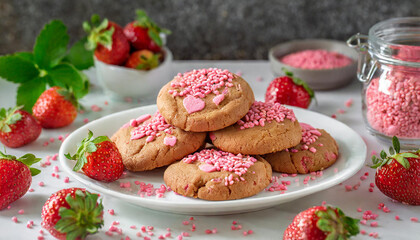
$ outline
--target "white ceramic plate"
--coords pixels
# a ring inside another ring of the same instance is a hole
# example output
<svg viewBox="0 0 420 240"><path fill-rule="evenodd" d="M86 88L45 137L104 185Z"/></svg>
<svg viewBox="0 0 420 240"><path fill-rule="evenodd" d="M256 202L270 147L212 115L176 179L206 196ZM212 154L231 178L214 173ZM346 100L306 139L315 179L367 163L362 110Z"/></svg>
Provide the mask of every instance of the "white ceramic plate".
<svg viewBox="0 0 420 240"><path fill-rule="evenodd" d="M168 191L163 198L159 198L154 195L141 197L137 194L139 187L133 183L137 180L153 184L155 188L159 188L163 183L163 168L145 172L134 173L128 172L124 178L111 183L103 183L92 179L79 172L72 172L74 162L65 158L64 153L75 153L77 146L87 134L89 129L94 132L95 136L104 135L110 136L129 120L147 113L153 114L156 110L156 104L116 113L102 118L85 125L75 131L67 137L60 148L59 159L64 169L77 180L92 189L136 205L156 210L175 213L201 215L207 215L228 214L253 211L271 207L283 203L326 189L340 183L354 175L363 166L366 155L366 145L359 135L343 123L321 114L298 108L293 108L299 121L309 123L315 127L324 129L336 139L340 149L339 159L333 166L323 171L323 175L315 177L306 184L303 184L304 177L313 175L308 174L295 177L282 177L281 180L292 181L285 193L264 191L252 197L237 200L223 201L209 201L184 197ZM131 182L131 188L121 188L119 183L126 183ZM281 176L277 172L273 176Z"/></svg>

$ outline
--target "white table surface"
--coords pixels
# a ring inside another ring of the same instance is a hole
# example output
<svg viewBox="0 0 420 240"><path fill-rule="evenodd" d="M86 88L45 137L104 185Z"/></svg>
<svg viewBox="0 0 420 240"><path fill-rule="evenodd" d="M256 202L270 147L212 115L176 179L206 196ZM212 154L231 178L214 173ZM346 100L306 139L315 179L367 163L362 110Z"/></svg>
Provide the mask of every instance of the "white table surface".
<svg viewBox="0 0 420 240"><path fill-rule="evenodd" d="M372 193L368 191L370 183L374 182L374 170L364 166L360 171L351 178L341 184L324 191L272 208L260 211L242 214L215 216L194 216L193 222L196 226L196 231L191 232L191 225L183 225L183 220L188 220L191 216L165 213L134 206L111 197L103 196L103 201L105 209L105 224L98 234L88 237L88 239L124 239L128 236L132 239L144 239L136 236L142 226L154 226L154 235L150 239L158 239L159 235L167 233L167 228L171 228L172 238L167 239L175 239L182 232L189 232L191 236L183 239L227 239L238 238L261 239L281 239L283 232L297 213L315 205L320 205L324 200L329 204L339 206L344 212L353 217L361 219L362 214L365 210L370 210L379 215L377 227L370 227L371 219L367 225L361 225L359 229L367 231L366 235L359 235L352 239L374 239L367 235L372 232L378 233L379 238L392 240L401 239L420 239L420 222L409 221L411 217L420 218L420 207L405 205L391 201L375 187ZM36 166L43 171L40 175L34 177L32 184L33 192L29 192L19 200L11 204L11 208L0 211L0 239L36 239L40 236L41 210L44 203L52 193L64 188L73 187L85 187L74 179L70 179L70 183L64 183L64 178L69 175L60 170L58 179L51 176L53 172L53 166L60 166L58 161L51 161L51 166L44 167ZM80 102L89 109L86 113L80 114L72 125L64 128L53 130L44 130L38 140L27 146L17 149L7 149L7 153L19 156L29 152L33 153L44 160L47 155L53 155L58 152L61 142L57 140L58 136L67 134L83 125L83 119L87 118L91 121L111 113L131 108L154 103L153 99L128 102L116 102L104 95L101 88L95 84L90 93ZM370 163L371 151L379 152L383 148L388 149L387 145L380 142L366 132L361 113L361 84L355 79L351 84L343 88L331 91L316 91L317 104L312 110L328 115L336 114L338 120L346 124L360 134L366 142L368 150L366 163ZM257 100L263 100L266 87L273 78L268 61L175 61L172 69L174 74L195 68L212 67L225 68L235 73L241 72L243 77L249 82L254 91ZM0 79L0 107L13 107L15 103L16 85ZM119 221L124 234L111 237L104 234L114 221ZM345 191L345 185L355 185L361 182L360 188L349 192ZM90 107L93 103L103 108L101 112L91 112ZM242 230L231 230L232 221L236 221L242 226ZM379 203L384 203L391 211L386 213L378 209ZM87 72L93 83L96 82L93 68ZM218 233L210 235L205 234L205 230L217 228ZM345 106L345 102L351 98L355 101L350 108ZM252 229L253 235L243 236L242 231ZM359 178L366 172L370 173L368 178L362 182ZM25 227L30 219L35 223L32 229ZM56 141L47 146L43 146L52 136ZM44 231L45 240L54 238ZM109 215L107 209L114 209L115 215ZM16 215L19 223L14 223L11 218ZM337 109L342 109L347 112L343 114L338 113ZM42 181L46 184L42 188L37 184ZM17 213L20 209L24 209L24 214ZM399 221L395 220L396 214L400 217ZM138 229L129 228L134 224ZM110 103L105 106L105 100ZM0 150L4 148L0 143ZM357 211L360 207L363 212ZM258 80L261 76L262 82Z"/></svg>

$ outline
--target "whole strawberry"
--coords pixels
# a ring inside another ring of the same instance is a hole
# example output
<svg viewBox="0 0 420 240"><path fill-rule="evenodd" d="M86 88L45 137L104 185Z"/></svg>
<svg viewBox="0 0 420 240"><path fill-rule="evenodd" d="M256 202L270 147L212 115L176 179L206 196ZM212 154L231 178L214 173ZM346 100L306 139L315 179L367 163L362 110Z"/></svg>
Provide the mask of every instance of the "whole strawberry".
<svg viewBox="0 0 420 240"><path fill-rule="evenodd" d="M138 50L147 49L156 53L160 52L163 42L160 36L160 33L170 34L170 31L166 29L162 29L155 24L147 15L143 10L137 10L136 12L137 16L136 20L126 25L123 30L125 35L128 39L133 47Z"/></svg>
<svg viewBox="0 0 420 240"><path fill-rule="evenodd" d="M160 54L155 54L152 52L148 50L140 50L132 53L126 63L125 66L131 68L142 70L150 70L156 68L159 64L159 62Z"/></svg>
<svg viewBox="0 0 420 240"><path fill-rule="evenodd" d="M266 102L286 104L303 108L308 108L314 95L313 91L307 84L307 83L300 79L295 77L293 77L293 73L284 70L286 76L279 77L273 80L269 85L266 91L265 98Z"/></svg>
<svg viewBox="0 0 420 240"><path fill-rule="evenodd" d="M99 195L90 193L84 189L78 188L69 188L67 189L63 189L51 195L42 208L42 221L41 226L51 233L56 239L72 239L85 239L87 235L96 233L104 225L103 216L103 209L102 200L98 201Z"/></svg>
<svg viewBox="0 0 420 240"><path fill-rule="evenodd" d="M0 210L6 207L11 203L22 197L28 190L30 186L32 181L32 177L40 173L40 170L29 167L33 164L41 160L40 158L36 158L33 154L26 154L17 160L15 156L10 155L6 155L0 152Z"/></svg>
<svg viewBox="0 0 420 240"><path fill-rule="evenodd" d="M375 176L375 183L379 190L387 196L395 200L412 205L420 205L420 150L413 152L406 152L400 153L400 144L398 138L394 136L392 141L394 146L389 149L390 156L387 156L386 152L382 150L380 154L381 160L375 156L372 156L372 160L374 164L372 167L377 169Z"/></svg>
<svg viewBox="0 0 420 240"><path fill-rule="evenodd" d="M334 208L329 206L316 206L299 213L285 231L283 236L283 240L313 240L336 239L341 239L343 240L348 239L352 236L359 234L358 220L348 217L338 208Z"/></svg>
<svg viewBox="0 0 420 240"><path fill-rule="evenodd" d="M5 146L13 148L17 148L30 143L36 140L39 136L41 134L42 128L40 124L37 119L27 112L20 109L23 107L15 107L7 110L4 108L0 109L0 140Z"/></svg>
<svg viewBox="0 0 420 240"><path fill-rule="evenodd" d="M121 155L115 144L106 136L100 136L92 140L93 134L90 130L87 138L83 139L80 146L79 146L76 154L72 156L68 153L64 155L69 159L77 161L73 169L75 171L81 170L89 177L99 181L110 182L114 181L120 178L123 173L124 167Z"/></svg>
<svg viewBox="0 0 420 240"><path fill-rule="evenodd" d="M87 40L87 48L90 50L94 50L94 54L98 60L109 64L116 65L122 65L126 61L129 56L130 49L130 45L128 40L124 34L122 27L115 23L105 19L100 23L99 15L93 15L91 20L92 24L91 26L88 22L84 22L83 25L84 30L89 34Z"/></svg>
<svg viewBox="0 0 420 240"><path fill-rule="evenodd" d="M63 127L69 125L74 121L77 116L77 108L78 104L76 99L72 93L65 89L58 87L53 87L48 89L42 93L32 108L33 114L39 121L43 128L58 128Z"/></svg>

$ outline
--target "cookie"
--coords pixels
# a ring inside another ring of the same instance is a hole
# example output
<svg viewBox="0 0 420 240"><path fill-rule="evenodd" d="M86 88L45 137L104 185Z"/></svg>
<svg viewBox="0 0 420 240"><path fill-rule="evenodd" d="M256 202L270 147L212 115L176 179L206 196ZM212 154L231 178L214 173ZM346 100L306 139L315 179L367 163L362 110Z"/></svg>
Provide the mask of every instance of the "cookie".
<svg viewBox="0 0 420 240"><path fill-rule="evenodd" d="M263 156L272 166L273 171L285 173L297 173L304 174L325 169L332 165L338 159L338 146L335 140L323 129L316 129L308 124L300 123L302 127L302 140L298 145L292 148Z"/></svg>
<svg viewBox="0 0 420 240"><path fill-rule="evenodd" d="M221 130L209 133L210 138L215 146L223 151L253 155L261 155L279 151L295 146L299 143L302 137L301 128L294 114L293 110L287 108L278 103L266 103L257 101L253 103L250 110L243 118L233 125Z"/></svg>
<svg viewBox="0 0 420 240"><path fill-rule="evenodd" d="M238 199L252 196L258 193L268 186L271 180L272 172L270 165L262 158L258 156L254 158L250 156L238 154L238 155L221 151L216 149L204 149L199 152L194 153L171 165L167 168L164 174L164 181L173 191L184 196L217 201Z"/></svg>
<svg viewBox="0 0 420 240"><path fill-rule="evenodd" d="M210 68L206 69L195 70L178 75L161 89L157 98L157 105L160 112L167 122L186 131L200 132L213 131L221 129L233 124L245 115L254 101L254 95L248 83L240 77L225 70Z"/></svg>
<svg viewBox="0 0 420 240"><path fill-rule="evenodd" d="M168 165L199 149L204 144L206 133L200 133L186 132L165 122L161 114L157 112L153 117L148 114L132 120L119 129L111 138L111 139L117 146L122 156L123 163L126 168L131 171L144 171Z"/></svg>

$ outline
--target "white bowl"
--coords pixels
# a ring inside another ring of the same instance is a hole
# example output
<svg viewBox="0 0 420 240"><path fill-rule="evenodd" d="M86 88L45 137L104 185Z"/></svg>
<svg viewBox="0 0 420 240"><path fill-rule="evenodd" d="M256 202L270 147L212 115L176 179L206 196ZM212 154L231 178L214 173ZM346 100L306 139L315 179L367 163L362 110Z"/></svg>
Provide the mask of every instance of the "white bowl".
<svg viewBox="0 0 420 240"><path fill-rule="evenodd" d="M284 68L294 73L294 76L298 77L307 82L310 87L315 90L326 90L338 88L348 84L351 80L356 79L357 67L357 53L343 42L333 40L321 39L308 39L306 40L297 40L284 43L275 46L269 50L269 59L271 66L271 68L275 76L281 76L285 75L281 68ZM324 49L324 50L337 52L351 58L354 61L349 65L338 68L317 70L297 68L293 67L281 62L279 59L288 54L309 49Z"/></svg>
<svg viewBox="0 0 420 240"><path fill-rule="evenodd" d="M173 75L171 66L172 66L173 55L168 48L164 47L164 60L158 67L148 71L142 70L138 70L116 65L107 64L96 59L94 59L98 81L104 89L106 93L114 98L134 97L135 98L150 97L157 96L159 89L172 79Z"/></svg>

